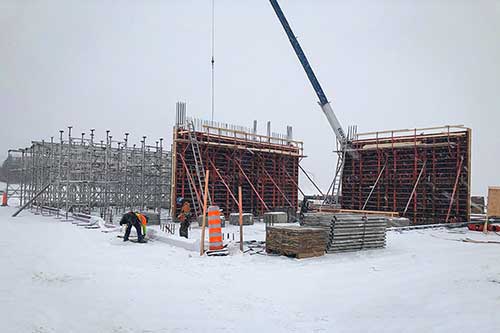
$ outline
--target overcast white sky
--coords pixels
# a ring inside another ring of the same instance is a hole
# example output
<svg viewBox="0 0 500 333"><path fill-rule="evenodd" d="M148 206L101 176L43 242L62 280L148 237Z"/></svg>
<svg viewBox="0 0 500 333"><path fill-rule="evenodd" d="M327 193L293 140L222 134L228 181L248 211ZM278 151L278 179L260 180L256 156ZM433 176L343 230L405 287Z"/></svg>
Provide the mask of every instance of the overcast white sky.
<svg viewBox="0 0 500 333"><path fill-rule="evenodd" d="M0 0L0 158L5 158L7 149L29 146L31 139L49 139L68 125L74 126L77 133L96 127L100 138L108 128L116 138L129 131L137 143L143 134L152 140L163 136L170 145L175 113L175 101L187 101L189 115L208 119L210 115L210 40L211 0L115 1L58 1ZM497 130L500 119L500 2L484 0L414 1L280 0L281 4L343 126L357 123L360 131L433 126L449 124L465 124L473 129L472 194L485 194L488 185L499 185L500 139ZM240 1L216 0L216 120L248 126L257 118L262 133L267 119L272 121L273 131L285 132L286 125L293 125L295 138L304 140L307 158L303 164L325 189L331 179L335 161L332 152L334 137L317 103L317 99L268 1L264 0Z"/></svg>

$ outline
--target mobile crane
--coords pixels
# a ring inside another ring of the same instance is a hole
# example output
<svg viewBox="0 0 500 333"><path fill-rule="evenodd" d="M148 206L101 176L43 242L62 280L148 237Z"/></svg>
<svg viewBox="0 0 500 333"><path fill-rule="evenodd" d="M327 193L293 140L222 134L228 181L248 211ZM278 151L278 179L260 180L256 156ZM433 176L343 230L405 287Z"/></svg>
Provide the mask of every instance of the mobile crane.
<svg viewBox="0 0 500 333"><path fill-rule="evenodd" d="M306 56L292 30L277 0L269 0L285 32L315 92L319 99L319 104L328 121L329 124L333 131L340 146L340 150L338 153L338 157L336 170L334 178L326 194L324 201L328 201L328 196L330 189L333 196L333 203L338 204L340 192L342 172L346 153L350 154L355 158L356 152L350 148L350 139L345 133L338 119L333 111L332 107L312 69ZM308 200L305 196L304 201Z"/></svg>

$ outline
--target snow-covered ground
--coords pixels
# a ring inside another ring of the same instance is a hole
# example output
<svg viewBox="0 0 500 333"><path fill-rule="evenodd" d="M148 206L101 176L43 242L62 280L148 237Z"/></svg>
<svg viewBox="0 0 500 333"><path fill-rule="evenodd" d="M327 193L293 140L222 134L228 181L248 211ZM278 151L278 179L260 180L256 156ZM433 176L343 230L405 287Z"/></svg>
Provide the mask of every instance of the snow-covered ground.
<svg viewBox="0 0 500 333"><path fill-rule="evenodd" d="M478 239L489 238L500 240L500 236L465 231L431 230L388 233L387 249L298 260L283 257L237 254L226 257L200 257L195 253L157 241L146 244L123 243L115 234L86 229L48 217L37 216L25 211L16 218L9 217L16 208L0 208L0 302L0 332L353 332L499 332L500 325L500 245L465 243L453 240L469 237ZM262 234L262 226L253 226L254 235Z"/></svg>

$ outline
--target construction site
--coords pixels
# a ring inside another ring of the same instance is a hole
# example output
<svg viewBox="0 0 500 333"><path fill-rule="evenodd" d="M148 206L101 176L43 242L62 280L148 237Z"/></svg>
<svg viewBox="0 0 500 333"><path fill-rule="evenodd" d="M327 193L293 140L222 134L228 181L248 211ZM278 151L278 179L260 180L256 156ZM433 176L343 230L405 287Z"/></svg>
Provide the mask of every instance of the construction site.
<svg viewBox="0 0 500 333"><path fill-rule="evenodd" d="M277 0L270 0L275 27L287 40L317 100L309 103L321 117L321 126L313 128L317 150L310 149L309 138L301 138L300 119L291 121L296 115L285 108L275 110L282 122L252 116L236 124L214 114L214 1L211 8L211 104L202 112L180 97L168 105L169 123L155 116L143 123L161 123L163 136L156 138L131 127L130 132L106 123L108 130L84 129L65 120L43 138L34 138L27 130L23 147L10 147L0 174L0 216L9 235L20 228L29 246L15 248L21 236L4 242L20 260L0 257L0 265L12 266L24 304L49 288L57 301L69 303L60 318L72 318L70 326L35 315L44 312L40 301L26 312L37 320L27 327L21 315L15 315L14 331L83 331L74 323L89 320L90 331L137 332L158 332L172 329L250 331L241 327L270 331L335 331L339 322L341 331L369 331L374 321L378 331L384 331L386 314L402 318L429 301L429 307L415 314L430 317L463 310L460 299L484 300L472 293L477 284L484 294L498 295L499 270L488 263L496 257L491 249L500 243L500 185L493 183L481 190L488 195L473 195L473 180L475 127L467 124L442 124L431 121L424 127L405 124L399 128L382 128L365 132L356 124L342 124L346 112L329 99ZM419 322L412 331L457 331L475 328L473 316L482 318L484 331L493 331L485 323L491 314L478 310L461 322L450 322L440 325ZM146 323L140 326L113 313L125 303L130 309L137 300ZM81 309L80 300L93 294L98 316L108 320L104 325L92 314L76 315L68 309ZM346 305L336 302L335 326L329 320L332 310L318 299L341 300L354 299ZM244 311L264 317L262 324L236 318ZM394 326L388 324L387 331L407 331L406 323L396 318ZM137 291L122 292L131 286L123 280L142 279ZM415 303L397 298L411 287ZM489 308L499 307L497 296L480 305ZM345 319L353 315L362 319L358 327ZM306 166L310 158L316 170L329 170L319 175ZM448 293L451 300L440 303L437 295ZM70 289L82 294L64 301ZM23 259L33 268L26 276ZM196 306L204 309L203 315L193 314ZM457 279L441 281L446 273ZM133 122L143 122L142 116L134 115ZM215 324L211 318L224 318L224 322ZM234 119L239 119L238 108L234 108ZM124 295L114 294L116 285ZM349 296L363 294L359 300ZM323 148L322 156L313 154ZM168 303L174 297L179 304ZM273 69L280 70L279 60ZM330 157L334 165L324 162Z"/></svg>
<svg viewBox="0 0 500 333"><path fill-rule="evenodd" d="M290 234L290 226L276 227L268 235L273 246L262 246L264 252L299 257L320 256L334 248L352 251L385 246L385 234L377 231L389 228L417 228L423 226L468 226L475 229L482 228L471 217L471 209L475 208L474 219L483 221L485 230L498 227L489 218L495 218L495 188L491 189L486 215L484 198L474 198L476 204L471 204L471 150L472 130L463 125L451 125L358 133L358 126L350 126L345 132L277 1L270 2L319 100L319 104L336 139L337 166L331 171L332 181L327 190L322 190L300 164L304 158L304 143L294 138L292 126L279 124L284 133L274 133L268 120L265 133L259 133L257 119L249 127L189 117L186 102L176 102L172 141L161 138L149 144L145 135L139 143L129 143L129 133L112 136L109 129L100 140L93 129L75 136L71 126L46 140L33 141L29 147L9 150L8 161L13 161L3 200L5 206L8 200L18 200L21 208L14 216L27 207L39 214L52 214L70 221L72 217L85 224L94 216L103 220L102 225L116 226L122 215L129 211L142 212L165 233L175 236L175 223L182 222L181 207L187 201L191 221L197 221L203 232L199 235L200 255L205 253L206 212L209 207L216 207L220 218L240 227L262 221L266 228L277 223L296 223L300 228ZM323 235L314 242L309 241L311 226L323 229ZM315 193L307 193L299 187L300 177L315 188ZM226 246L209 247L209 252L221 250L224 255ZM243 229L239 229L240 246L243 251ZM352 221L343 232L341 221ZM340 234L345 235L338 240L335 236Z"/></svg>

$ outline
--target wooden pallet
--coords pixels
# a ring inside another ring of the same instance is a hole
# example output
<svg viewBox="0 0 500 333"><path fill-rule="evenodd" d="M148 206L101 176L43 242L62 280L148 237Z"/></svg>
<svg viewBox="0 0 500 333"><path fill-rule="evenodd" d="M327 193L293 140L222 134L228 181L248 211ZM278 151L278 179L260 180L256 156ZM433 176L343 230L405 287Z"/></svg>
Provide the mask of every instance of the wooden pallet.
<svg viewBox="0 0 500 333"><path fill-rule="evenodd" d="M287 252L283 252L274 250L270 250L268 249L265 251L269 254L272 254L285 256L298 259L302 259L322 256L326 253L324 251L308 252L297 253Z"/></svg>

